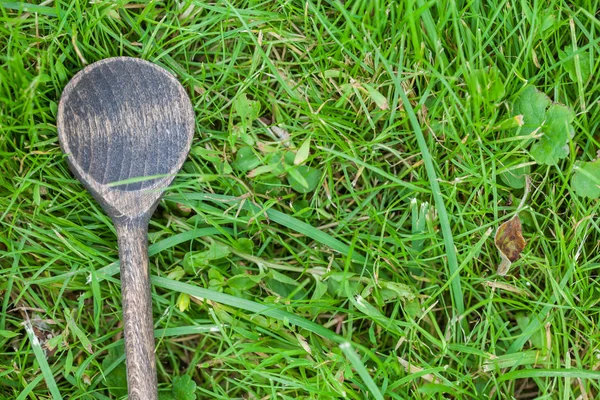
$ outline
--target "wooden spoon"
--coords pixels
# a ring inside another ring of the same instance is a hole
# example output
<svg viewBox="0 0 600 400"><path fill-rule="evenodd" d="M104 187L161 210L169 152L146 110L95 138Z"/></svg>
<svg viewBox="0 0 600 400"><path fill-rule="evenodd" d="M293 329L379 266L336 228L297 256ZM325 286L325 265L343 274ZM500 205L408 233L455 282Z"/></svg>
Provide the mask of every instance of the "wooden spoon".
<svg viewBox="0 0 600 400"><path fill-rule="evenodd" d="M136 58L118 57L103 60L88 66L73 77L64 90L59 104L57 122L60 143L73 173L102 206L115 225L118 238L123 308L127 373L129 399L157 400L157 383L154 350L153 324L147 249L147 233L149 220L158 203L163 191L172 181L186 158L190 148L194 130L194 116L191 103L184 89L169 72L153 64Z"/></svg>

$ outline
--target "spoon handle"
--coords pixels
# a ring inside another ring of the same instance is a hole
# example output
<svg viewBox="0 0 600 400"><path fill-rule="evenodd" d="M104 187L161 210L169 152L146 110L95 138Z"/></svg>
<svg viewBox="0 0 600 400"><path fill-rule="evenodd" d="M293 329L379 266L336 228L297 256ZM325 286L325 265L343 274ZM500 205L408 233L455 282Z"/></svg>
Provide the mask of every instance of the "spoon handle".
<svg viewBox="0 0 600 400"><path fill-rule="evenodd" d="M120 262L122 301L123 310L126 358L128 390L128 399L133 400L157 400L157 382L155 362L155 344L153 330L153 323L148 261L147 226L147 221L130 220L116 223Z"/></svg>

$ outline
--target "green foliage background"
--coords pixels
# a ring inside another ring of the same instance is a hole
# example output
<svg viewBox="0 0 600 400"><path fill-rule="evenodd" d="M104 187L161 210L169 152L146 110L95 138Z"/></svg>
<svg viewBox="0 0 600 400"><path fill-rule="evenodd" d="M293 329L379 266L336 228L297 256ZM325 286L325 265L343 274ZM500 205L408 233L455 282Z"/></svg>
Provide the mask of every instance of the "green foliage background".
<svg viewBox="0 0 600 400"><path fill-rule="evenodd" d="M0 398L120 398L124 393L120 291L114 226L71 174L56 140L56 111L61 91L72 76L89 63L111 56L137 56L154 62L175 74L190 94L196 114L197 131L189 159L152 219L149 236L159 379L162 397L219 399L438 398L597 398L600 374L599 287L598 167L594 163L599 148L598 1L360 1L54 1L38 3L0 2ZM492 237L499 224L513 217L525 192L524 175L531 177L531 191L519 213L528 245L505 278L494 275L499 259ZM560 156L544 162L549 153L537 151L552 106L569 115L552 132L560 132ZM539 114L514 108L533 87L548 101Z"/></svg>

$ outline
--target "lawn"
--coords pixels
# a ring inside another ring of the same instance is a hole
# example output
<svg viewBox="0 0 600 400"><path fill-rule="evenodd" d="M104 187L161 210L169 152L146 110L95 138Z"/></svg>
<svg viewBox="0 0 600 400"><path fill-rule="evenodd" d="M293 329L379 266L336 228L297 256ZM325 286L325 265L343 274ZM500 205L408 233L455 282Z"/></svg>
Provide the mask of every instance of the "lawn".
<svg viewBox="0 0 600 400"><path fill-rule="evenodd" d="M149 238L158 377L161 399L592 399L600 397L600 232L599 221L600 79L600 1L361 0L349 1L85 1L47 0L38 5L18 2L0 4L0 399L118 399L126 396L118 256L114 224L72 174L57 141L56 114L61 92L71 77L91 62L118 55L147 59L172 72L188 91L196 114L196 132L188 160L151 219ZM514 250L498 272L502 257L497 245Z"/></svg>

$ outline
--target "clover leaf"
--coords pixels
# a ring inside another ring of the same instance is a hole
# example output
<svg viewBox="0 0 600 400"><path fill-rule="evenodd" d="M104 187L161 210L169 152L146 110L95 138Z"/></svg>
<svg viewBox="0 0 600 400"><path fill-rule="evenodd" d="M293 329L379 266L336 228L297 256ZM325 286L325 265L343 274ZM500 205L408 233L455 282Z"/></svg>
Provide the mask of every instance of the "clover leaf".
<svg viewBox="0 0 600 400"><path fill-rule="evenodd" d="M172 392L175 398L179 400L196 400L196 382L191 379L189 375L184 375L173 378L173 385Z"/></svg>
<svg viewBox="0 0 600 400"><path fill-rule="evenodd" d="M261 164L261 160L259 158L252 149L251 147L247 146L243 146L236 152L236 158L232 165L237 169L246 172L251 170L257 167Z"/></svg>
<svg viewBox="0 0 600 400"><path fill-rule="evenodd" d="M592 63L588 52L582 51L574 52L572 48L567 47L562 51L559 50L559 55L562 62L563 60L563 67L572 81L577 82L585 83L591 74L592 67ZM577 76L577 67L576 60L579 65L579 71L581 75L581 82Z"/></svg>
<svg viewBox="0 0 600 400"><path fill-rule="evenodd" d="M555 165L563 158L569 154L569 142L575 133L572 125L575 115L571 109L564 105L556 103L552 104L551 100L544 94L532 86L527 86L519 95L513 104L513 116L521 115L523 124L520 132L525 135L529 135L537 131L539 138L531 147L531 155L538 164Z"/></svg>
<svg viewBox="0 0 600 400"><path fill-rule="evenodd" d="M594 199L600 197L600 159L592 162L580 162L576 164L575 173L572 179L571 184L576 194L582 197L588 197Z"/></svg>
<svg viewBox="0 0 600 400"><path fill-rule="evenodd" d="M523 125L521 129L521 134L528 135L540 128L546 117L546 109L551 105L551 100L543 93L539 91L533 86L527 86L519 95L513 104L513 115L523 115Z"/></svg>
<svg viewBox="0 0 600 400"><path fill-rule="evenodd" d="M537 163L549 165L556 165L559 160L565 157L569 154L569 148L568 143L574 134L574 130L571 124L575 115L573 111L564 105L554 104L547 109L546 116L546 120L542 128L543 134L539 141L533 144L531 150L531 154Z"/></svg>
<svg viewBox="0 0 600 400"><path fill-rule="evenodd" d="M173 378L172 387L171 392L163 392L159 393L158 400L196 400L197 396L195 392L197 385L189 376L185 375L183 376L178 376Z"/></svg>

